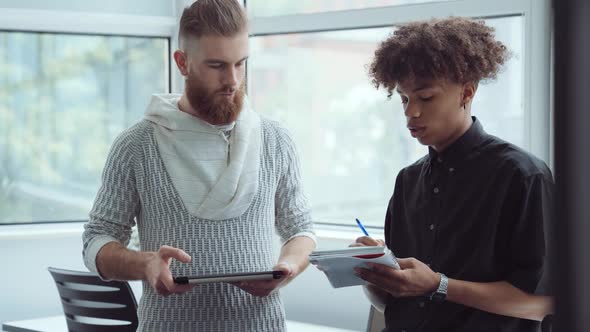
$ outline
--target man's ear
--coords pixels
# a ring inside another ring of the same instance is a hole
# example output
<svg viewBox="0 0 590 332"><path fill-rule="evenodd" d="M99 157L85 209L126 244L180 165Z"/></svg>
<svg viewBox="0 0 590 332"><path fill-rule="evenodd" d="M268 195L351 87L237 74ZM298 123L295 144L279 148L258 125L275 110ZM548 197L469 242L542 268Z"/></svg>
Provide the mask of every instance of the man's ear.
<svg viewBox="0 0 590 332"><path fill-rule="evenodd" d="M471 102L477 90L478 84L475 82L468 82L463 85L463 87L461 105L463 108Z"/></svg>
<svg viewBox="0 0 590 332"><path fill-rule="evenodd" d="M188 61L187 56L185 52L181 50L176 50L173 55L174 57L175 62L182 76L188 76Z"/></svg>

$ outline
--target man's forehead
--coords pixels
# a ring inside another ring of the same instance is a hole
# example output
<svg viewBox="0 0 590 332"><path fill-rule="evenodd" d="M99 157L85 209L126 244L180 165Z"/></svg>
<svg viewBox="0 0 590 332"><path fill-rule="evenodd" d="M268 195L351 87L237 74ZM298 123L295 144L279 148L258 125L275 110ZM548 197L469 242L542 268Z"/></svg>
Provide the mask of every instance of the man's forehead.
<svg viewBox="0 0 590 332"><path fill-rule="evenodd" d="M191 53L196 53L201 58L207 59L210 58L230 60L241 59L248 56L249 50L249 41L247 33L244 33L229 37L214 35L207 35L199 37L192 37L188 44L189 46L187 50Z"/></svg>
<svg viewBox="0 0 590 332"><path fill-rule="evenodd" d="M406 80L398 82L396 89L398 92L405 93L409 93L421 90L440 87L443 88L445 84L444 81L435 79L414 79L412 80Z"/></svg>

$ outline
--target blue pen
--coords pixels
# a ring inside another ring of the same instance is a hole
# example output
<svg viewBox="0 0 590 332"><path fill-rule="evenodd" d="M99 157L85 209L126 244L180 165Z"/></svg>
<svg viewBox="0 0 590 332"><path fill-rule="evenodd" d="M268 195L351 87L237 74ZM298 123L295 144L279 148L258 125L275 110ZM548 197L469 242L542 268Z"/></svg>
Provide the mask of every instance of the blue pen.
<svg viewBox="0 0 590 332"><path fill-rule="evenodd" d="M362 225L361 221L357 218L355 219L358 225L362 231L366 236L370 236L363 225Z"/></svg>

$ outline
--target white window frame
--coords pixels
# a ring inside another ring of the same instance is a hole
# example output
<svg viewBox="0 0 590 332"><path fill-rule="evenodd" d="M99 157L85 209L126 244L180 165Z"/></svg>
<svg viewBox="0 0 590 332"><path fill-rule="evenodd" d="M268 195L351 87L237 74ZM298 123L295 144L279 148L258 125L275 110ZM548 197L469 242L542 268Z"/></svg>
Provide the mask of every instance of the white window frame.
<svg viewBox="0 0 590 332"><path fill-rule="evenodd" d="M177 18L173 16L156 16L102 13L97 13L74 11L52 10L22 9L3 8L0 12L0 30L26 32L57 33L141 37L157 37L169 39L170 63L166 70L171 83L170 90L174 91L178 90L178 81L174 75L174 71L170 72L173 62L173 53L177 46Z"/></svg>
<svg viewBox="0 0 590 332"><path fill-rule="evenodd" d="M263 36L285 34L384 27L433 18L441 18L451 16L459 16L479 18L488 18L518 16L524 16L524 78L523 83L524 99L524 140L525 148L552 166L551 141L551 119L550 90L551 54L550 43L551 37L550 0L457 0L450 1L432 2L353 10L265 17L253 17L251 21L251 36Z"/></svg>

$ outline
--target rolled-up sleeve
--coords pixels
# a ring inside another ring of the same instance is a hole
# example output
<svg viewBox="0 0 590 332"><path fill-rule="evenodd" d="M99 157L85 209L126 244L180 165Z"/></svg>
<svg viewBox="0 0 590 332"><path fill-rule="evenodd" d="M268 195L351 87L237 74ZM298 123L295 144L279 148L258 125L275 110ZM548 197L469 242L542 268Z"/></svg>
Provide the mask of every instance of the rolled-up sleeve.
<svg viewBox="0 0 590 332"><path fill-rule="evenodd" d="M310 237L317 245L317 241L313 227L309 202L303 190L301 178L299 157L294 143L290 135L286 129L278 127L277 148L280 164L282 169L275 197L275 219L277 232L283 241L287 242L291 239L300 236Z"/></svg>
<svg viewBox="0 0 590 332"><path fill-rule="evenodd" d="M83 257L86 267L91 271L97 273L96 258L100 250L105 244L115 241L125 245L129 243L132 228L135 224L135 217L139 214L140 204L135 182L134 169L134 151L133 136L128 132L124 132L114 142L108 155L102 175L102 182L89 215L89 220L85 225L82 237L83 241Z"/></svg>

